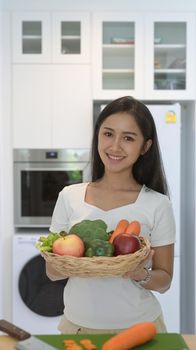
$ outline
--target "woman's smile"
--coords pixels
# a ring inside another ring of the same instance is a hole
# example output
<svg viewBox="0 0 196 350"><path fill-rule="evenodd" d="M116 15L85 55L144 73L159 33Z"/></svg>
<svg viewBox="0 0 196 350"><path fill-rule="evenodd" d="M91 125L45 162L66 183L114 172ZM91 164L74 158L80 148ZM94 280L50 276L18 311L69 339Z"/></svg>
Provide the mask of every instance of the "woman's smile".
<svg viewBox="0 0 196 350"><path fill-rule="evenodd" d="M106 170L115 171L128 171L129 173L133 165L141 154L143 147L144 143L144 139L142 134L133 116L125 112L121 112L112 115L108 117L102 124L99 131L98 142L98 151Z"/></svg>
<svg viewBox="0 0 196 350"><path fill-rule="evenodd" d="M111 154L107 153L105 154L109 157L108 158L114 161L120 161L124 159L126 157L122 156L113 155Z"/></svg>

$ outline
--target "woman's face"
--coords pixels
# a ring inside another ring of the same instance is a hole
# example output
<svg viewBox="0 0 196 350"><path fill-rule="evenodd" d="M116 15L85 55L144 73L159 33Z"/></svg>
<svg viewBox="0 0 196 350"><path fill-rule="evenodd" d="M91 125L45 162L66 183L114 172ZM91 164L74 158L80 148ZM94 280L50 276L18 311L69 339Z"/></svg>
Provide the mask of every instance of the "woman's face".
<svg viewBox="0 0 196 350"><path fill-rule="evenodd" d="M100 128L98 136L98 151L101 159L104 165L106 170L117 172L126 171L132 169L132 167L137 160L139 156L147 150L149 141L144 142L144 138L133 116L132 116L126 112L120 112L111 115L105 119Z"/></svg>

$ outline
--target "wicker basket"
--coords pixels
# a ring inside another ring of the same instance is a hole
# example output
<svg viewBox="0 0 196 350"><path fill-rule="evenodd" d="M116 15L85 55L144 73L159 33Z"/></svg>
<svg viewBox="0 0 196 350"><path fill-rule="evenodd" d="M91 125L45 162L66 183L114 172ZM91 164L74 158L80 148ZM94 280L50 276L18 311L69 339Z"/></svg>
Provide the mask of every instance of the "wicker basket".
<svg viewBox="0 0 196 350"><path fill-rule="evenodd" d="M48 262L52 264L55 269L66 277L104 277L121 276L127 272L134 270L140 262L146 258L150 251L150 244L148 240L139 236L142 248L134 253L125 255L121 255L113 257L107 257L99 256L93 257L83 257L61 256L55 254L50 252L41 253L42 257Z"/></svg>

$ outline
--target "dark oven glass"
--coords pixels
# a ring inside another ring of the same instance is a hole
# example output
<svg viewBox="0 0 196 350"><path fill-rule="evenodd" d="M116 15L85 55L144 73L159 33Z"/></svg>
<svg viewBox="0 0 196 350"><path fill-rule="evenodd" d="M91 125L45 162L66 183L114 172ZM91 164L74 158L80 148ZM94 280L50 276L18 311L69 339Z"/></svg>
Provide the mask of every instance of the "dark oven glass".
<svg viewBox="0 0 196 350"><path fill-rule="evenodd" d="M21 201L22 217L51 217L57 197L59 192L66 186L73 184L82 182L82 171L76 170L67 171L55 170L22 170L21 173Z"/></svg>

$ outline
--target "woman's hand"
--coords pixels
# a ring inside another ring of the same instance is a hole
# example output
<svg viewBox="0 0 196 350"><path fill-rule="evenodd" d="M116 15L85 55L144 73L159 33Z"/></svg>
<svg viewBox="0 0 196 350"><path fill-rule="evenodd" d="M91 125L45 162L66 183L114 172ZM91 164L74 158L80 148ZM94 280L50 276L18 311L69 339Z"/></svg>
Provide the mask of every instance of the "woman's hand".
<svg viewBox="0 0 196 350"><path fill-rule="evenodd" d="M122 276L125 278L131 278L132 280L139 281L144 280L146 277L147 272L146 272L145 268L147 267L151 267L152 265L152 259L154 254L154 250L151 249L150 253L149 254L137 267L134 271L130 272L128 272L124 275Z"/></svg>
<svg viewBox="0 0 196 350"><path fill-rule="evenodd" d="M149 271L150 277L149 281L142 286L147 289L156 291L160 293L163 293L169 289L170 287L173 275L174 250L174 244L163 246L157 247L153 247L148 256L133 272L126 273L123 277L130 278L135 281L141 281L146 279L148 274L144 267L151 267L153 268Z"/></svg>

